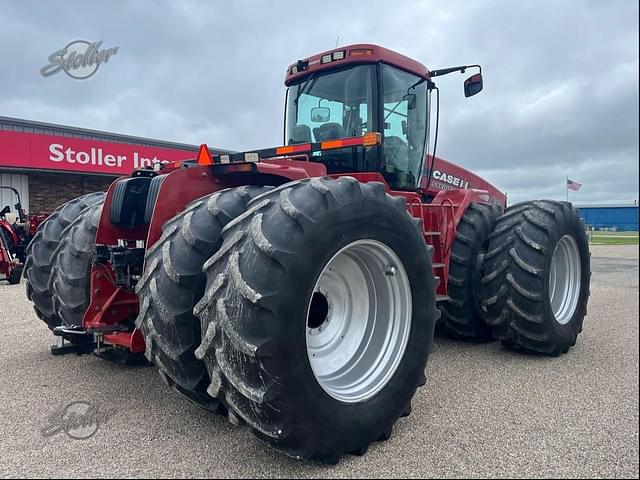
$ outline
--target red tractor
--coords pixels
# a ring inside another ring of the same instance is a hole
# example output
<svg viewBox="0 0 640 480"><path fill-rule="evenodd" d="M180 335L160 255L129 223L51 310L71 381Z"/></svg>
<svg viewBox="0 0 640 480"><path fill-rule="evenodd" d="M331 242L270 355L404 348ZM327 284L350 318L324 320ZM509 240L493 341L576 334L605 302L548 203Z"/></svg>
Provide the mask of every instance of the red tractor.
<svg viewBox="0 0 640 480"><path fill-rule="evenodd" d="M21 275L26 256L26 247L34 235L39 225L46 217L46 215L31 215L27 216L23 208L18 190L12 187L4 186L0 186L0 189L9 190L15 194L17 201L15 205L16 213L12 212L10 206L6 205L0 212L0 280L6 280L11 284L16 284L20 282Z"/></svg>
<svg viewBox="0 0 640 480"><path fill-rule="evenodd" d="M477 341L499 338L506 347L538 354L559 355L574 345L586 313L590 278L589 255L584 227L570 203L542 200L506 207L506 196L481 178L435 157L438 121L430 116L435 77L480 66L463 66L431 71L418 62L379 46L354 44L297 61L286 70L285 146L213 156L203 144L196 160L167 164L152 170L138 170L112 184L107 193L84 196L59 208L42 226L29 248L26 275L28 297L59 340L53 353L89 352L120 359L143 352L169 385L199 406L225 414L232 423L246 423L257 437L291 456L335 463L342 453L364 454L371 442L388 438L398 417L410 415L412 395L425 381L425 368L435 329L447 335ZM482 75L477 72L463 83L466 97L482 90Z"/></svg>
<svg viewBox="0 0 640 480"><path fill-rule="evenodd" d="M11 250L10 238L8 234L9 229L7 228L6 221L0 219L0 280L5 280L12 284L16 284L20 282L22 270L19 262L15 257Z"/></svg>

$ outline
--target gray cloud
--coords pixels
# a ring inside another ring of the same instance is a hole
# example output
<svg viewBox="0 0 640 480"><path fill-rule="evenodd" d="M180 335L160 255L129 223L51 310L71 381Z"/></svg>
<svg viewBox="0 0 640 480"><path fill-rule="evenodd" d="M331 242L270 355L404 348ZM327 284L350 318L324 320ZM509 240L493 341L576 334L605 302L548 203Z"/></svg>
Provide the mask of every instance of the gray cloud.
<svg viewBox="0 0 640 480"><path fill-rule="evenodd" d="M41 2L16 0L0 3L0 57L2 61L0 114L192 143L203 143L234 149L268 146L281 143L285 68L290 62L336 45L363 42L378 43L420 60L431 68L467 63L482 63L486 90L472 99L464 100L461 76L444 77L437 82L441 90L441 124L438 154L477 172L508 193L512 201L543 197L564 198L565 175L584 184L582 191L570 193L575 202L631 201L638 198L638 3L629 1L519 2L496 1L418 2L277 2L163 2L93 3L74 1ZM45 79L38 74L50 53L79 38L104 41L103 47L120 46L120 51L89 80L75 81L61 74Z"/></svg>

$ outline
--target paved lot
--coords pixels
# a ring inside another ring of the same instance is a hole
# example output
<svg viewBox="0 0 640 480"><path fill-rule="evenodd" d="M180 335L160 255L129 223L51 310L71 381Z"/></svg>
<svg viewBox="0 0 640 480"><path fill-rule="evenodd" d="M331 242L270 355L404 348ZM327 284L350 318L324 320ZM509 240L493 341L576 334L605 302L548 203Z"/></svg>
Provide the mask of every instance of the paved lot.
<svg viewBox="0 0 640 480"><path fill-rule="evenodd" d="M25 298L23 286L0 285L0 311L4 334L0 339L0 476L109 477L113 476L178 477L222 476L229 477L423 477L427 476L484 477L638 477L638 391L639 295L637 246L600 246L592 248L592 296L585 328L576 347L560 358L539 358L512 353L495 344L476 345L440 340L427 368L428 384L416 394L412 416L399 421L389 442L374 444L365 457L346 457L334 467L289 460L259 443L246 429L234 427L223 418L206 413L179 398L166 387L152 368L130 368L117 366L91 356L55 358L47 354L51 338L45 326L37 320ZM41 433L48 416L68 402L86 400L111 414L94 436L86 440L73 440L62 433L46 439Z"/></svg>

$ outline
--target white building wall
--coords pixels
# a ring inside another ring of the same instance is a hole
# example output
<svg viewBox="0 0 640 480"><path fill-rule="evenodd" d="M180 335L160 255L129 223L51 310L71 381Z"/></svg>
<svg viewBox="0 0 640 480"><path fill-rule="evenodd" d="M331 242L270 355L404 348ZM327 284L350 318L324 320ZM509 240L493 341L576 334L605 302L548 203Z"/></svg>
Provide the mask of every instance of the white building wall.
<svg viewBox="0 0 640 480"><path fill-rule="evenodd" d="M29 213L29 184L27 175L8 173L0 173L0 186L6 186L15 188L20 193L22 205L25 211ZM16 213L14 206L17 200L15 193L10 190L1 188L0 191L0 210L9 204L12 212Z"/></svg>

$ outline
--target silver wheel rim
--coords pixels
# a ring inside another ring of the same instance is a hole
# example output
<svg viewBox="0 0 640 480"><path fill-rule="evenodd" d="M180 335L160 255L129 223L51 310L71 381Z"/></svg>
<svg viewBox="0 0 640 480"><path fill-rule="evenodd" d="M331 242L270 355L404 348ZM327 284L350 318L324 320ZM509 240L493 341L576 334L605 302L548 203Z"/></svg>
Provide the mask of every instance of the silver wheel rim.
<svg viewBox="0 0 640 480"><path fill-rule="evenodd" d="M554 317L557 322L564 325L570 321L576 310L580 296L581 284L581 267L580 256L578 246L574 238L570 235L566 235L561 238L556 247L552 256L549 279L549 291L550 301Z"/></svg>
<svg viewBox="0 0 640 480"><path fill-rule="evenodd" d="M412 300L409 280L402 262L396 254L385 244L372 240L358 240L342 248L325 266L317 281L307 312L306 342L308 357L316 379L325 392L335 399L348 403L362 402L372 397L385 387L396 371L404 355L410 332L412 312Z"/></svg>

